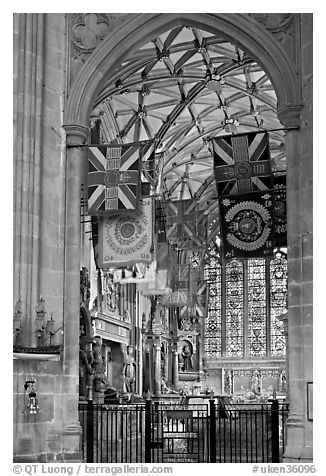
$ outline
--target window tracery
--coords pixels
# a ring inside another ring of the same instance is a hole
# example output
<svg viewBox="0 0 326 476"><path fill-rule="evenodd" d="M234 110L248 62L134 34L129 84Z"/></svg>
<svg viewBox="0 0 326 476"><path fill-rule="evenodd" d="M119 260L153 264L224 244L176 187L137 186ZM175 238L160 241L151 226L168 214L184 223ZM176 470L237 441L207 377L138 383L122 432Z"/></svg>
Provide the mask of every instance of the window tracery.
<svg viewBox="0 0 326 476"><path fill-rule="evenodd" d="M218 249L212 244L208 250L208 254L204 271L204 277L207 281L208 289L208 299L209 305L205 321L205 352L208 358L209 357L221 356L221 318L222 314L221 309L221 267L219 261Z"/></svg>
<svg viewBox="0 0 326 476"><path fill-rule="evenodd" d="M278 253L275 259L270 262L270 297L271 319L271 354L275 356L284 355L286 344L284 332L284 325L283 321L276 319L281 315L286 312L287 308L287 261L285 255L281 253Z"/></svg>
<svg viewBox="0 0 326 476"><path fill-rule="evenodd" d="M233 260L226 265L226 356L243 356L244 351L243 342L243 289L244 285L243 281L244 277L243 270L243 265L241 261L237 260Z"/></svg>
<svg viewBox="0 0 326 476"><path fill-rule="evenodd" d="M222 265L217 247L210 246L206 255L205 266L205 277L209 286L209 293L207 315L205 319L205 353L208 358L229 357L262 357L267 356L284 357L286 349L286 340L283 322L277 318L287 311L287 264L286 255L281 252L277 252L274 259L234 259Z"/></svg>

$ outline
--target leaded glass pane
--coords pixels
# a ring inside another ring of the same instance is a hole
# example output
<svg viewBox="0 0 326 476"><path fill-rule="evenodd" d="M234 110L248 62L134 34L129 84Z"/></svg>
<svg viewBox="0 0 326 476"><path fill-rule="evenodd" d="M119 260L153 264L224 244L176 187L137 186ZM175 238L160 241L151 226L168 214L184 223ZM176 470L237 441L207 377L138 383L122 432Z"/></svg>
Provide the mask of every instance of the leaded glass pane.
<svg viewBox="0 0 326 476"><path fill-rule="evenodd" d="M280 252L275 259L270 262L270 296L271 318L271 354L275 356L284 356L286 351L286 342L284 332L284 323L276 318L287 311L287 260Z"/></svg>
<svg viewBox="0 0 326 476"><path fill-rule="evenodd" d="M233 260L227 264L226 269L226 356L243 356L244 349L243 340L243 265L241 261Z"/></svg>
<svg viewBox="0 0 326 476"><path fill-rule="evenodd" d="M248 288L247 292L248 298L248 351L250 356L266 356L266 284L265 263L265 259L250 259L247 261L248 277Z"/></svg>
<svg viewBox="0 0 326 476"><path fill-rule="evenodd" d="M205 318L205 353L207 357L215 358L221 356L221 268L218 255L214 250L210 250L210 252L206 258L205 272L204 277L207 281L209 295L208 300L208 305L207 314Z"/></svg>

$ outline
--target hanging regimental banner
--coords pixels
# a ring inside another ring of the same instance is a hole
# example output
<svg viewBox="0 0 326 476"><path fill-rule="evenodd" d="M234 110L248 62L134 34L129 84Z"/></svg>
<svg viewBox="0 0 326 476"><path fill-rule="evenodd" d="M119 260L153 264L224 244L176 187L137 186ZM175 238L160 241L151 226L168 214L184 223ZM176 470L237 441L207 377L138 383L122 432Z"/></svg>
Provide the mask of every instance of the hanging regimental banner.
<svg viewBox="0 0 326 476"><path fill-rule="evenodd" d="M256 192L239 196L223 198L220 201L221 223L224 253L226 258L241 257L263 257L272 255L273 249L272 222L272 216L273 210L271 193Z"/></svg>
<svg viewBox="0 0 326 476"><path fill-rule="evenodd" d="M172 285L172 286L174 290L182 288L182 289L186 288L189 289L190 271L190 264L186 263L187 264L174 264L173 270Z"/></svg>
<svg viewBox="0 0 326 476"><path fill-rule="evenodd" d="M88 215L102 215L108 212L118 212L134 210L137 208L140 192L140 167L142 146L138 144L132 144L113 147L111 146L96 146L87 148L88 153L87 168L87 189L88 191L87 204Z"/></svg>
<svg viewBox="0 0 326 476"><path fill-rule="evenodd" d="M214 138L212 141L213 146L214 164L214 171L217 190L219 196L230 195L260 190L269 190L272 186L271 166L268 134L266 133L249 133L241 135Z"/></svg>
<svg viewBox="0 0 326 476"><path fill-rule="evenodd" d="M165 203L166 229L166 239L171 243L177 244L181 246L187 242L199 246L203 245L202 240L198 235L197 224L197 205L195 200L191 199L185 200L169 201Z"/></svg>
<svg viewBox="0 0 326 476"><path fill-rule="evenodd" d="M144 198L139 204L139 209L130 215L126 214L109 217L103 217L99 227L99 264L101 268L117 267L137 263L148 263L152 261L151 250L152 252L152 198Z"/></svg>
<svg viewBox="0 0 326 476"><path fill-rule="evenodd" d="M279 248L287 246L287 219L286 196L286 175L284 174L282 175L274 175L273 196L273 228L274 234L275 246Z"/></svg>
<svg viewBox="0 0 326 476"><path fill-rule="evenodd" d="M207 303L207 280L191 280L191 291L193 296L192 313L196 316L203 317L206 315Z"/></svg>

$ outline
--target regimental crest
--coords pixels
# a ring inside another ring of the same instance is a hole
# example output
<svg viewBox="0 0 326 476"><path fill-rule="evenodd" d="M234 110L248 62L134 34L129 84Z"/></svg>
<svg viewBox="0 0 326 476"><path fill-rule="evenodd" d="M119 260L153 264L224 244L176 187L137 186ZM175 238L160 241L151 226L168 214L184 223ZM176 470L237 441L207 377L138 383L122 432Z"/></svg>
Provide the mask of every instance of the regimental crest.
<svg viewBox="0 0 326 476"><path fill-rule="evenodd" d="M126 214L109 217L104 217L100 223L99 232L100 238L99 242L101 246L99 248L99 266L102 268L117 267L138 263L150 263L152 260L152 198L144 198L140 204L138 210L134 213L130 215Z"/></svg>
<svg viewBox="0 0 326 476"><path fill-rule="evenodd" d="M231 195L261 190L269 190L272 186L271 164L270 157L269 142L267 133L249 133L247 134L214 138L212 142L213 146L214 164L214 171L217 190L219 196Z"/></svg>
<svg viewBox="0 0 326 476"><path fill-rule="evenodd" d="M140 192L140 165L141 147L138 145L125 145L113 147L103 146L100 145L95 147L88 147L88 154L87 187L88 191L87 204L88 214L93 215L100 215L109 212L117 212L128 211L137 209Z"/></svg>
<svg viewBox="0 0 326 476"><path fill-rule="evenodd" d="M270 193L257 192L255 193L225 198L220 200L223 246L226 258L241 257L262 257L272 255L273 251L272 216L273 212L272 197Z"/></svg>

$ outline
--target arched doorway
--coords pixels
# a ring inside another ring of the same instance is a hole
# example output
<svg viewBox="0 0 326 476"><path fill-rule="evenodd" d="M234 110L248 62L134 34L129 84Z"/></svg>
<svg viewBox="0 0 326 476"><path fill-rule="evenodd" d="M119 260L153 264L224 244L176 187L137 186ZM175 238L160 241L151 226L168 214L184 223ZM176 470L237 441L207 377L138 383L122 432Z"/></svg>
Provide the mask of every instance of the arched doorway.
<svg viewBox="0 0 326 476"><path fill-rule="evenodd" d="M68 101L65 118L68 145L87 144L89 116L98 93L104 82L115 70L127 55L130 49L137 48L153 37L169 28L179 25L188 25L204 29L217 34L222 34L231 41L239 43L244 50L248 52L260 63L272 82L278 99L278 112L279 118L285 127L300 126L300 100L295 72L283 50L262 27L246 14L136 14L131 21L117 32L108 36L93 54L83 67L73 86ZM78 247L78 225L75 212L78 206L80 184L84 154L82 149L70 148L68 152L68 174L66 179L69 191L66 204L67 218L71 224L70 233L66 243L67 249L76 252ZM291 387L291 371L299 385L290 395L291 412L294 416L294 424L289 426L290 446L304 446L304 401L299 402L297 396L299 391L304 392L304 383L298 371L298 360L293 356L290 360L290 389ZM290 265L298 264L297 249L302 247L302 240L298 245L298 239L302 234L302 230L296 228L290 220L288 233L289 247L289 333L291 333L291 323L294 318L299 301L295 294L293 281L301 282L302 276L294 275L294 267ZM295 169L299 153L300 138L297 131L290 131L286 136L288 172ZM288 187L291 192L291 198L288 205L288 216L297 216L295 205L300 192L300 179L297 175L290 176ZM65 319L74 314L74 299L66 303ZM68 258L66 265L70 271L75 270L75 258ZM72 287L75 277L73 271L67 279L67 286ZM295 443L295 436L299 430L302 441L299 444ZM303 354L294 343L299 358L303 362ZM72 335L66 337L72 340ZM73 256L73 252L66 255Z"/></svg>

